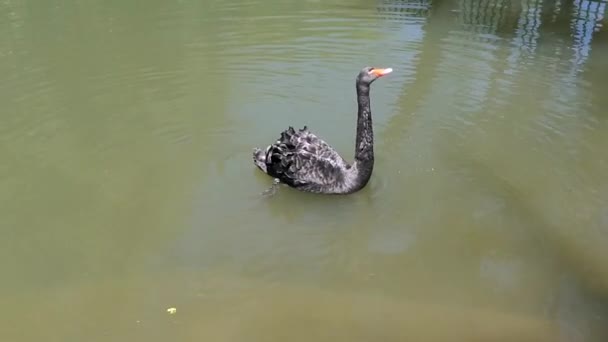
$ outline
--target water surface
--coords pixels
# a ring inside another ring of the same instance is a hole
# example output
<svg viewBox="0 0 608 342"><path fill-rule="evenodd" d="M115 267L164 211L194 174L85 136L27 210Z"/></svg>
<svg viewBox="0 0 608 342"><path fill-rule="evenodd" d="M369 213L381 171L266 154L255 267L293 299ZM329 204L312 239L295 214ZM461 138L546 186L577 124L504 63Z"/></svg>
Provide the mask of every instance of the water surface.
<svg viewBox="0 0 608 342"><path fill-rule="evenodd" d="M261 0L141 2L7 0L0 3L0 127L0 254L3 272L0 338L4 341L164 341L168 340L251 341L605 341L608 336L608 118L605 111L608 82L608 34L604 28L606 1L565 2L464 0L454 1L293 1ZM356 74L365 65L394 68L394 73L372 85L372 104L376 142L376 164L370 185L359 193L341 198L310 195L283 188L272 199L259 196L272 182L251 164L251 148L272 143L287 126L307 126L350 160L354 152ZM168 307L178 308L174 316L165 312Z"/></svg>

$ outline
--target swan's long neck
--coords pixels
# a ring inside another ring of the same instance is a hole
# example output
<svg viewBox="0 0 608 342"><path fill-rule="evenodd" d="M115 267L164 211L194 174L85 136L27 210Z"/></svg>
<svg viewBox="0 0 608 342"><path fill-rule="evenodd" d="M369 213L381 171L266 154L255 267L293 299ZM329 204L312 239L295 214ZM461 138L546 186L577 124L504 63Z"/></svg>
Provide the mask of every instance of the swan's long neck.
<svg viewBox="0 0 608 342"><path fill-rule="evenodd" d="M363 84L357 84L357 98L358 106L357 127L355 153L355 163L357 175L357 181L361 187L365 186L371 177L374 161L373 138L373 132L370 99L370 89L369 85Z"/></svg>

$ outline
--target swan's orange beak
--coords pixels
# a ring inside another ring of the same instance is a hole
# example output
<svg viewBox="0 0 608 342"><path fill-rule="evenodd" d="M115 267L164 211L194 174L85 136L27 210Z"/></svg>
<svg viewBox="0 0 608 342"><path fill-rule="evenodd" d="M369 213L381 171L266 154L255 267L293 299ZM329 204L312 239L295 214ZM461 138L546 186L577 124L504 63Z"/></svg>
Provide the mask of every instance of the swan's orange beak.
<svg viewBox="0 0 608 342"><path fill-rule="evenodd" d="M387 69L378 68L377 70L375 67L372 71L372 73L376 75L377 77L381 77L386 75L392 72L394 70L391 68L385 68Z"/></svg>

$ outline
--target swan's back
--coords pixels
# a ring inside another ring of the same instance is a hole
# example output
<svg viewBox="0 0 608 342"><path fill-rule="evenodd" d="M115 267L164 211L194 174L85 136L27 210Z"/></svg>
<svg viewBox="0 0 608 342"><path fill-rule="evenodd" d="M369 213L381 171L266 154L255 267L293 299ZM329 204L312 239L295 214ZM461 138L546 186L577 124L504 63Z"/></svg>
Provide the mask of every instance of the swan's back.
<svg viewBox="0 0 608 342"><path fill-rule="evenodd" d="M350 170L351 166L327 143L309 131L306 126L296 132L292 127L282 132L280 137L275 144L270 145L267 149L265 157L266 172L273 177L277 178L282 182L305 191L313 192L334 193L344 192L347 186L352 182Z"/></svg>

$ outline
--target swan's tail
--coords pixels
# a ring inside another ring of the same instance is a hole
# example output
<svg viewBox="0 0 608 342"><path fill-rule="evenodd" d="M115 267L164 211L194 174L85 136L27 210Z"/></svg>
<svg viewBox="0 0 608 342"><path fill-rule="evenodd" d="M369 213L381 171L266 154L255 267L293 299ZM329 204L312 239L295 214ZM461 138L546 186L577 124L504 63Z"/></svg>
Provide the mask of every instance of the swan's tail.
<svg viewBox="0 0 608 342"><path fill-rule="evenodd" d="M287 130L283 131L278 139L275 143L268 146L265 151L259 148L254 148L253 153L253 160L255 165L264 172L268 174L268 165L270 165L271 171L271 175L276 175L276 164L279 163L281 168L287 168L292 161L293 157L293 149L294 149L300 134L309 132L308 131L307 125L297 131L291 126Z"/></svg>
<svg viewBox="0 0 608 342"><path fill-rule="evenodd" d="M258 148L254 148L253 153L253 160L255 165L265 173L267 173L266 160L266 154L262 150Z"/></svg>

